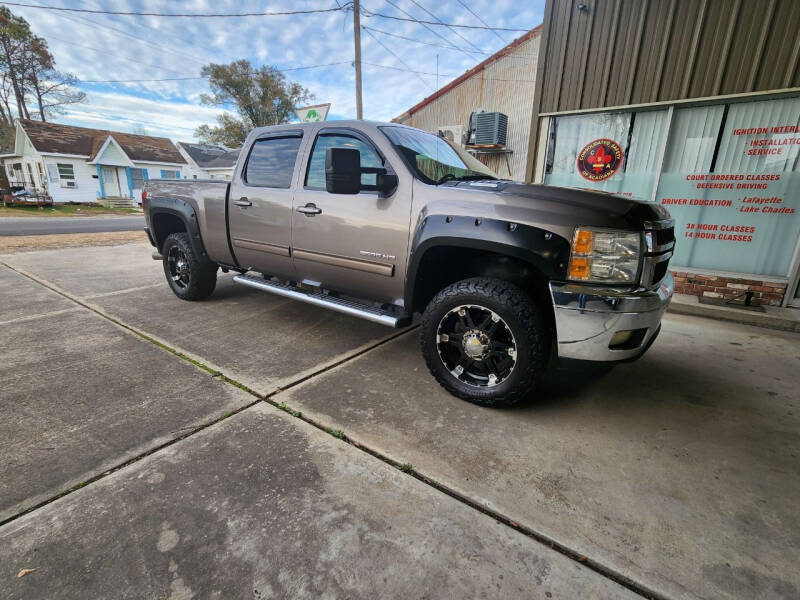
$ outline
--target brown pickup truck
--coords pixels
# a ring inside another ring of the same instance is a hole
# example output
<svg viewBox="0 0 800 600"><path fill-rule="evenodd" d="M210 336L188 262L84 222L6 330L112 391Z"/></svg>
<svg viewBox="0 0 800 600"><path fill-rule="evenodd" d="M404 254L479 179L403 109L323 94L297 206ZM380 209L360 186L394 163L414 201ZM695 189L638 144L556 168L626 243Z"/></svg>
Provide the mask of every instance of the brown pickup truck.
<svg viewBox="0 0 800 600"><path fill-rule="evenodd" d="M557 358L612 362L635 359L646 351L659 333L661 318L673 294L673 280L667 268L674 244L673 222L663 207L609 194L500 180L473 156L432 134L395 124L360 121L341 121L258 128L247 137L231 182L216 180L150 180L143 193L147 232L173 292L184 300L201 300L213 294L218 270L237 272L233 279L238 283L394 327L409 325L417 312L421 314L421 349L431 373L448 391L470 402L493 406L512 403L534 393L548 365Z"/></svg>

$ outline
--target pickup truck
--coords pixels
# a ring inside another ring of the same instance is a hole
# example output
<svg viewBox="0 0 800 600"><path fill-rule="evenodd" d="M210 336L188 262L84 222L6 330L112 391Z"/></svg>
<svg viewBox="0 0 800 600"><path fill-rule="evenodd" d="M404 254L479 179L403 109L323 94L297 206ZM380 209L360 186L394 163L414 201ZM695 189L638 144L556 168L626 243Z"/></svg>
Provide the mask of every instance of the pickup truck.
<svg viewBox="0 0 800 600"><path fill-rule="evenodd" d="M673 222L663 207L611 194L501 180L473 155L433 134L397 124L362 121L339 121L256 128L248 135L231 180L149 180L142 195L148 234L172 291L183 300L201 300L213 294L218 270L233 272L236 283L352 315L392 327L405 327L420 313L421 351L431 373L443 387L461 399L488 406L511 404L534 394L550 363L565 359L614 362L637 359L654 342L675 285L667 267L675 244Z"/></svg>

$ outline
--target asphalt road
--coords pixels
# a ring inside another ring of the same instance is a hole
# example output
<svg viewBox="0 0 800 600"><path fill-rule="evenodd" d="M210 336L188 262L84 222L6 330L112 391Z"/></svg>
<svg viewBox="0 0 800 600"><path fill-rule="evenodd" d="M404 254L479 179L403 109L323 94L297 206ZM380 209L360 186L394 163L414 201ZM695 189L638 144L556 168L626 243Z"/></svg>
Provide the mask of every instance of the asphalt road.
<svg viewBox="0 0 800 600"><path fill-rule="evenodd" d="M38 217L0 218L0 236L14 236L78 233L116 232L141 230L146 225L143 215L134 215L132 216L77 217Z"/></svg>

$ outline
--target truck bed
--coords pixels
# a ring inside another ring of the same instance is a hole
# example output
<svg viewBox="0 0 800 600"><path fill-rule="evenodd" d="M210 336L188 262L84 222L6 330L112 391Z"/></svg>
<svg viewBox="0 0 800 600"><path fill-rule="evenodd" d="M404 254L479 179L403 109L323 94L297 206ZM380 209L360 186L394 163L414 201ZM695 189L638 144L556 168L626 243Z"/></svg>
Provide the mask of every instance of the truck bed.
<svg viewBox="0 0 800 600"><path fill-rule="evenodd" d="M144 191L147 195L146 206L171 208L179 211L188 205L196 215L202 243L211 260L223 264L232 264L233 260L228 243L228 231L226 215L226 208L230 185L230 181L213 179L182 180L160 179L152 179L145 183ZM148 228L154 230L150 210L144 210Z"/></svg>

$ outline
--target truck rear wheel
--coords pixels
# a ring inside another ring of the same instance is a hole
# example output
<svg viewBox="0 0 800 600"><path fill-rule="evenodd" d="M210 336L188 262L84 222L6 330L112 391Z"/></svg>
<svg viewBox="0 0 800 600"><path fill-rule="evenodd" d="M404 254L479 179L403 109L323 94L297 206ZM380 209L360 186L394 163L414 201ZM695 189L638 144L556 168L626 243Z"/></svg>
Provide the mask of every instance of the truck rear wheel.
<svg viewBox="0 0 800 600"><path fill-rule="evenodd" d="M164 272L171 289L180 299L193 301L205 299L212 294L215 288L217 275L217 266L206 258L197 255L192 247L188 232L170 234L164 242L162 249Z"/></svg>
<svg viewBox="0 0 800 600"><path fill-rule="evenodd" d="M498 279L484 278L472 278L457 282L441 290L429 303L423 315L421 325L421 350L429 369L438 382L453 395L476 404L494 407L514 404L527 397L535 390L546 369L550 345L550 338L539 309L530 297L517 286Z"/></svg>

